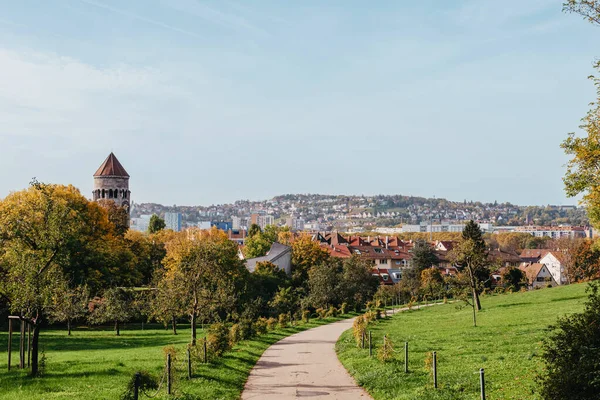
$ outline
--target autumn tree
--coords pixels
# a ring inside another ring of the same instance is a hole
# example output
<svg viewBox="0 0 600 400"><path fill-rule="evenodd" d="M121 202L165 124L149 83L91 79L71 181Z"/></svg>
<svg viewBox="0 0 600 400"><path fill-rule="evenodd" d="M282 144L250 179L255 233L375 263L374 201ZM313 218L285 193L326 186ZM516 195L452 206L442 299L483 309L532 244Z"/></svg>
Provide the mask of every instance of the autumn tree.
<svg viewBox="0 0 600 400"><path fill-rule="evenodd" d="M581 15L588 21L594 24L600 24L600 1L596 0L569 0L563 3L563 11L571 13L575 13Z"/></svg>
<svg viewBox="0 0 600 400"><path fill-rule="evenodd" d="M292 279L296 286L301 286L307 281L310 268L321 264L329 258L329 254L327 250L322 247L308 235L301 235L292 243Z"/></svg>
<svg viewBox="0 0 600 400"><path fill-rule="evenodd" d="M87 313L89 298L89 289L85 286L70 287L67 281L64 280L60 282L61 286L52 296L52 303L49 310L49 318L50 322L62 322L67 324L68 336L71 336L72 322L82 317Z"/></svg>
<svg viewBox="0 0 600 400"><path fill-rule="evenodd" d="M151 234L130 230L125 234L125 242L133 256L132 262L135 266L136 271L140 274L141 285L148 285L152 280L154 272L160 268L162 261L166 255L165 242L174 233L170 231L161 231L155 234Z"/></svg>
<svg viewBox="0 0 600 400"><path fill-rule="evenodd" d="M77 257L83 257L90 247L111 232L106 212L98 205L87 200L72 186L45 184L34 181L28 189L10 194L0 202L0 240L2 247L0 264L3 264L4 275L0 283L0 292L9 302L11 311L32 325L32 375L37 375L39 370L39 343L40 327L47 320L54 296L58 295L65 282L71 282L75 271L72 267Z"/></svg>
<svg viewBox="0 0 600 400"><path fill-rule="evenodd" d="M165 268L164 279L171 279L174 285L191 323L191 343L195 345L197 336L196 332L198 319L208 320L224 314L231 313L235 308L237 299L242 283L248 280L248 272L238 256L238 249L236 243L228 239L227 234L213 227L209 230L189 230L178 234L173 239L166 243L167 255L163 263Z"/></svg>
<svg viewBox="0 0 600 400"><path fill-rule="evenodd" d="M252 258L264 256L268 252L274 242L275 243L280 237L285 240L286 236L282 233L289 232L289 228L280 228L269 224L263 231L257 232L251 236L249 235L245 242L244 251L244 256L247 258Z"/></svg>
<svg viewBox="0 0 600 400"><path fill-rule="evenodd" d="M166 329L170 322L173 334L177 336L177 319L186 315L186 305L182 300L186 297L178 291L181 290L181 285L178 285L174 278L174 275L167 275L165 269L160 269L156 271L155 282L156 280L155 288L150 297L150 316L165 325Z"/></svg>
<svg viewBox="0 0 600 400"><path fill-rule="evenodd" d="M165 229L166 225L165 221L157 215L153 214L150 219L148 227L148 233L153 234Z"/></svg>
<svg viewBox="0 0 600 400"><path fill-rule="evenodd" d="M442 276L438 268L433 267L425 269L421 272L421 287L424 292L431 298L437 297L441 297L444 287L444 281Z"/></svg>
<svg viewBox="0 0 600 400"><path fill-rule="evenodd" d="M129 229L129 214L127 210L123 207L117 205L113 200L105 199L101 199L96 202L101 205L107 212L109 222L114 225L114 232L119 236L124 236Z"/></svg>

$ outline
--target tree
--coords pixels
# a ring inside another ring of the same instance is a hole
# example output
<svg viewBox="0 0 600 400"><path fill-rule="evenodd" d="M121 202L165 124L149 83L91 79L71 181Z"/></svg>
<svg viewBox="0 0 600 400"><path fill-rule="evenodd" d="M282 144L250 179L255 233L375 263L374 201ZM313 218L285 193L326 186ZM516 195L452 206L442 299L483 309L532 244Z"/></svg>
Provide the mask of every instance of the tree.
<svg viewBox="0 0 600 400"><path fill-rule="evenodd" d="M412 251L411 267L416 268L419 274L425 269L438 264L439 260L432 246L426 241L422 239L416 241Z"/></svg>
<svg viewBox="0 0 600 400"><path fill-rule="evenodd" d="M254 299L258 298L262 300L261 303L263 305L268 304L279 290L288 286L288 278L285 272L276 265L270 262L266 261L264 262L258 262L254 271L251 275L251 292Z"/></svg>
<svg viewBox="0 0 600 400"><path fill-rule="evenodd" d="M340 289L341 301L347 303L355 308L363 308L372 297L379 287L379 282L378 278L372 275L372 267L368 261L355 255L343 261Z"/></svg>
<svg viewBox="0 0 600 400"><path fill-rule="evenodd" d="M516 291L520 290L521 286L526 282L525 279L526 278L524 274L520 269L512 267L507 267L502 273L501 277L503 283L505 287L512 287Z"/></svg>
<svg viewBox="0 0 600 400"><path fill-rule="evenodd" d="M442 292L444 287L444 281L442 276L438 268L433 267L425 269L421 273L421 287L426 294L431 298L437 297L441 297Z"/></svg>
<svg viewBox="0 0 600 400"><path fill-rule="evenodd" d="M70 288L66 281L62 281L62 287L54 293L52 300L52 304L49 310L49 318L51 322L57 321L67 323L68 336L71 336L72 321L82 317L86 314L88 308L89 296L89 289L85 286L78 286L74 288Z"/></svg>
<svg viewBox="0 0 600 400"><path fill-rule="evenodd" d="M258 234L262 233L262 231L259 225L255 224L251 224L251 225L248 230L248 238L251 238Z"/></svg>
<svg viewBox="0 0 600 400"><path fill-rule="evenodd" d="M576 282L597 279L600 274L600 251L590 240L581 240L576 248L572 252L570 258L570 265L567 269L567 274L570 282Z"/></svg>
<svg viewBox="0 0 600 400"><path fill-rule="evenodd" d="M106 212L98 205L87 200L72 186L45 184L34 181L28 189L10 194L0 202L0 241L2 248L0 254L5 276L0 281L0 292L9 302L11 310L32 325L31 370L32 375L37 375L39 370L38 356L40 327L47 317L52 305L52 298L60 293L61 288L78 273L73 268L77 259L86 257L92 247L111 232Z"/></svg>
<svg viewBox="0 0 600 400"><path fill-rule="evenodd" d="M179 291L181 288L174 279L174 275L166 275L164 268L156 271L156 290L153 291L150 301L150 316L163 323L166 329L171 322L173 334L177 336L177 319L186 314L186 304L183 303L184 296Z"/></svg>
<svg viewBox="0 0 600 400"><path fill-rule="evenodd" d="M483 234L478 224L471 220L465 226L463 230L461 240L450 253L450 257L456 265L462 269L466 270L469 280L469 284L472 294L473 308L481 311L481 305L479 297L480 284L485 280L489 278L489 272L486 268L487 262L487 254L485 241L483 239Z"/></svg>
<svg viewBox="0 0 600 400"><path fill-rule="evenodd" d="M165 229L166 225L165 221L157 215L153 214L150 219L148 227L148 233L153 234Z"/></svg>
<svg viewBox="0 0 600 400"><path fill-rule="evenodd" d="M96 202L99 204L107 211L108 219L112 225L113 224L115 233L119 236L124 236L129 229L129 214L127 210L123 207L117 205L113 200L105 199L101 199Z"/></svg>
<svg viewBox="0 0 600 400"><path fill-rule="evenodd" d="M269 304L274 309L277 314L281 314L294 313L298 309L299 305L299 299L293 287L288 287L286 288L280 288L276 293L272 300Z"/></svg>
<svg viewBox="0 0 600 400"><path fill-rule="evenodd" d="M340 277L342 270L342 261L338 258L330 258L328 261L312 266L308 272L308 284L309 292L308 301L311 306L315 308L326 308L332 305L339 305L339 297Z"/></svg>
<svg viewBox="0 0 600 400"><path fill-rule="evenodd" d="M572 13L576 13L582 15L585 19L594 24L600 24L600 1L596 0L567 0L563 5L563 11Z"/></svg>
<svg viewBox="0 0 600 400"><path fill-rule="evenodd" d="M177 234L173 239L166 243L167 255L163 263L165 267L164 279L172 279L175 290L185 308L186 314L190 317L191 327L191 343L195 346L197 337L196 330L198 318L208 319L229 314L235 310L237 298L241 291L243 283L248 280L248 272L238 256L238 248L236 243L228 239L227 234L213 227L209 230L190 230Z"/></svg>
<svg viewBox="0 0 600 400"><path fill-rule="evenodd" d="M301 235L292 243L292 279L296 286L303 286L308 278L308 273L311 268L325 262L329 257L328 251L322 247L308 235Z"/></svg>
<svg viewBox="0 0 600 400"><path fill-rule="evenodd" d="M598 377L600 354L600 305L599 282L594 282L587 288L589 295L583 312L560 318L555 326L551 326L552 332L544 339L542 347L542 358L545 364L544 373L539 377L542 397L547 400L560 400L565 399L580 400L597 398L600 391L600 381Z"/></svg>
<svg viewBox="0 0 600 400"><path fill-rule="evenodd" d="M130 230L125 234L125 242L129 250L133 256L133 263L137 272L139 272L141 280L140 285L148 285L152 280L155 271L161 268L162 262L166 254L165 246L165 242L169 237L172 231L161 231L156 234L148 234L141 232Z"/></svg>
<svg viewBox="0 0 600 400"><path fill-rule="evenodd" d="M130 294L121 288L110 288L105 291L102 297L97 297L92 300L89 319L92 324L101 324L110 322L114 322L114 329L117 336L120 336L120 324L130 319L132 315L132 311Z"/></svg>

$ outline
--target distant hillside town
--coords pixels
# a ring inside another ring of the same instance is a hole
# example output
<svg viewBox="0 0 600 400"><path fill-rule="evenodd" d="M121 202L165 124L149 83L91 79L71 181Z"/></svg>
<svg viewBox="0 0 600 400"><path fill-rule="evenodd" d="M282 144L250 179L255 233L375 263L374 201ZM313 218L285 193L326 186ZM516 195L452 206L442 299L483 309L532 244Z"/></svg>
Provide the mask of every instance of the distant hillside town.
<svg viewBox="0 0 600 400"><path fill-rule="evenodd" d="M250 225L256 224L263 228L268 225L287 226L294 231L309 231L313 232L336 231L351 233L373 232L383 234L394 234L414 232L461 232L467 220L476 220L485 232L531 231L532 234L551 235L553 230L565 229L584 230L589 223L585 209L574 205L521 206L508 203L486 203L470 201L456 202L443 199L395 195L359 196L346 196L301 194L297 195L288 194L261 201L240 200L234 203L206 206L168 206L152 203L134 203L131 208L131 229L147 231L150 216L156 214L164 219L168 228L177 231L191 227L209 228L214 225L223 230L247 230Z"/></svg>

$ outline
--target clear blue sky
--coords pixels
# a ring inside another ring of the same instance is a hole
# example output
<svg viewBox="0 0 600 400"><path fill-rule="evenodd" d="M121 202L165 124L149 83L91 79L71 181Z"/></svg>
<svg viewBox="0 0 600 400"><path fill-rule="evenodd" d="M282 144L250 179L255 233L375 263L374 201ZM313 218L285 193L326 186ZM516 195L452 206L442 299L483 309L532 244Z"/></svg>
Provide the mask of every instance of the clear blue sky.
<svg viewBox="0 0 600 400"><path fill-rule="evenodd" d="M73 183L90 197L93 173L112 149L131 175L132 200L168 204L212 204L245 198L262 199L285 193L401 194L531 204L570 204L561 187L565 160L559 145L568 132L575 131L594 98L594 87L586 77L594 72L591 64L597 55L600 30L574 16L561 13L561 0L365 1L336 0L271 1L131 0L0 0L0 197L25 187L33 176L44 182Z"/></svg>

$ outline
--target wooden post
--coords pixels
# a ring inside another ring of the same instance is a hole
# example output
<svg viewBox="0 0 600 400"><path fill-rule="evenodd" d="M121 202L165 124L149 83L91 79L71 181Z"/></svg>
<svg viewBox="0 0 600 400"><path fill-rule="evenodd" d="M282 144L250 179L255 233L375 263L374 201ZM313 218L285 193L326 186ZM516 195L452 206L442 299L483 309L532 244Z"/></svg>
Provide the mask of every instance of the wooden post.
<svg viewBox="0 0 600 400"><path fill-rule="evenodd" d="M10 372L11 366L11 362L12 342L12 319L9 318L9 324L8 343L8 369Z"/></svg>
<svg viewBox="0 0 600 400"><path fill-rule="evenodd" d="M138 400L139 398L139 391L141 380L141 375L138 371L135 375L134 386L133 400Z"/></svg>
<svg viewBox="0 0 600 400"><path fill-rule="evenodd" d="M369 333L369 357L372 357L372 334L370 330Z"/></svg>
<svg viewBox="0 0 600 400"><path fill-rule="evenodd" d="M433 374L434 388L436 389L438 388L437 373L437 355L435 351L433 353Z"/></svg>
<svg viewBox="0 0 600 400"><path fill-rule="evenodd" d="M405 342L405 373L408 373L409 371L408 365L409 359L409 346L408 342Z"/></svg>
<svg viewBox="0 0 600 400"><path fill-rule="evenodd" d="M364 349L365 347L365 332L363 329L362 336L362 341L361 348Z"/></svg>
<svg viewBox="0 0 600 400"><path fill-rule="evenodd" d="M191 355L191 351L188 347L187 351L187 355L188 371L188 379L192 379L192 368Z"/></svg>
<svg viewBox="0 0 600 400"><path fill-rule="evenodd" d="M171 366L171 354L167 354L167 393L169 396L172 392L172 385Z"/></svg>
<svg viewBox="0 0 600 400"><path fill-rule="evenodd" d="M20 323L20 336L19 341L20 345L19 352L19 368L24 370L25 366L25 321L21 320Z"/></svg>
<svg viewBox="0 0 600 400"><path fill-rule="evenodd" d="M480 370L480 378L481 396L481 400L485 400L486 399L485 388L485 377L484 370L482 367Z"/></svg>
<svg viewBox="0 0 600 400"><path fill-rule="evenodd" d="M203 346L203 359L205 365L207 362L207 339L208 338L204 337Z"/></svg>
<svg viewBox="0 0 600 400"><path fill-rule="evenodd" d="M30 367L31 359L31 324L29 323L27 323L28 338L27 341L27 366Z"/></svg>

